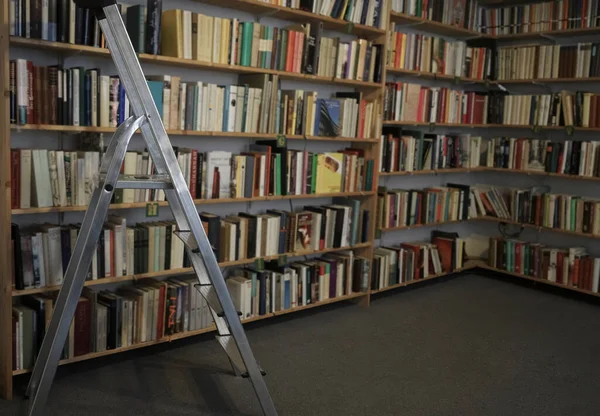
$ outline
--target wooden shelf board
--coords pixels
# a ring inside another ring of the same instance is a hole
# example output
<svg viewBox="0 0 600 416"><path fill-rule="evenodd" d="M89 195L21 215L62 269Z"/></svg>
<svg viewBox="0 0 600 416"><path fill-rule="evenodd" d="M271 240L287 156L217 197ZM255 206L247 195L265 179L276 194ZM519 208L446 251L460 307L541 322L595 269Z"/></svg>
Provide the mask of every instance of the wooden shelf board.
<svg viewBox="0 0 600 416"><path fill-rule="evenodd" d="M545 231L587 238L596 239L600 239L600 235L560 229L536 225L535 224L523 223L509 219L500 218L487 216L479 217L471 219L476 220L490 221L515 225L521 226L527 228L531 228L535 229L539 231Z"/></svg>
<svg viewBox="0 0 600 416"><path fill-rule="evenodd" d="M415 70L395 68L388 65L386 69L387 74L395 75L399 75L414 76L423 78L440 80L447 81L453 81L458 80L462 83L466 83L483 84L487 82L484 80L466 77L456 77L451 75L439 74L434 73ZM493 81L489 82L493 84Z"/></svg>
<svg viewBox="0 0 600 416"><path fill-rule="evenodd" d="M475 124L453 123L431 123L407 121L401 121L383 120L383 126L396 126L419 127L454 127L468 129L478 128L489 129L523 129L531 131L532 129L532 125L519 125L511 124L507 125L501 124ZM565 130L568 126L537 126L540 131L561 130ZM600 128L590 128L573 126L575 132L596 132L600 131Z"/></svg>
<svg viewBox="0 0 600 416"><path fill-rule="evenodd" d="M499 269L486 265L480 265L476 267L483 269L491 271L496 272L507 275L544 284L580 293L597 297L600 297L600 293L597 293L582 289L550 281L543 279L516 273L506 271L506 270Z"/></svg>
<svg viewBox="0 0 600 416"><path fill-rule="evenodd" d="M443 222L423 224L418 224L407 226L389 227L385 228L381 228L381 232L386 232L406 230L429 227L434 227L449 224L451 224L471 221L470 220L456 220Z"/></svg>
<svg viewBox="0 0 600 416"><path fill-rule="evenodd" d="M358 24L350 24L346 21L297 9L290 8L256 0L197 0L198 2L216 5L221 7L237 9L250 13L258 15L266 15L280 19L303 23L307 22L322 22L325 29L345 32L360 36L372 38L386 34L385 30L370 26Z"/></svg>
<svg viewBox="0 0 600 416"><path fill-rule="evenodd" d="M130 346L100 352L92 353L60 361L59 365L63 365L111 355L133 350L150 346L169 342L215 331L216 329L214 325L198 330L179 333L156 340L142 343L135 344ZM340 302L364 296L368 294L360 292L329 299L304 306L301 306L296 308L279 311L242 320L243 324L271 318L278 316L318 307L334 303ZM15 370L12 372L13 376L30 373L32 369L25 369L21 370Z"/></svg>
<svg viewBox="0 0 600 416"><path fill-rule="evenodd" d="M541 78L527 79L505 80L490 81L491 84L500 84L504 85L513 84L526 84L537 83L541 84L562 83L581 83L600 82L600 77L589 77L585 78Z"/></svg>
<svg viewBox="0 0 600 416"><path fill-rule="evenodd" d="M350 85L362 88L380 88L383 83L341 79L323 76L308 74L288 72L265 68L247 67L247 66L223 64L158 55L146 54L138 54L140 62L215 71L221 71L242 74L265 74L278 75L281 79L294 80L300 80L319 83L332 83L338 85ZM10 37L11 45L32 48L36 48L55 51L68 52L93 56L106 57L110 55L108 49L79 45L70 44L18 37ZM243 0L231 0L237 3ZM381 30L381 34L386 33Z"/></svg>
<svg viewBox="0 0 600 416"><path fill-rule="evenodd" d="M402 176L425 175L434 175L450 173L464 173L477 172L484 171L484 168L477 167L475 168L451 168L431 170L410 171L384 172L380 172L379 175L380 177L385 176Z"/></svg>
<svg viewBox="0 0 600 416"><path fill-rule="evenodd" d="M560 30L551 31L533 32L492 36L491 34L486 36L501 41L511 41L535 39L560 38L565 38L578 36L595 35L600 34L600 27L593 27L591 28L580 28Z"/></svg>
<svg viewBox="0 0 600 416"><path fill-rule="evenodd" d="M233 132L211 131L177 130L170 130L166 132L173 136L193 136L209 138L220 137L247 139L275 139L281 135L272 133L253 133ZM37 124L18 125L12 124L11 129L18 131L22 130L51 131L70 133L80 133L84 132L99 133L114 133L116 128L107 127L48 125ZM322 136L284 135L289 140L329 141L352 142L365 142L376 143L380 140L376 138L359 138L336 136L338 137Z"/></svg>
<svg viewBox="0 0 600 416"><path fill-rule="evenodd" d="M313 199L339 197L367 197L375 195L373 191L366 191L362 192L347 192L320 194L312 194L294 195L239 198L205 199L198 199L194 200L196 205L207 205L231 203L240 203L287 200L308 199ZM16 209L12 209L12 215L27 215L47 213L74 212L82 212L87 210L87 206L71 206L67 207L50 207L38 208ZM135 203L111 204L109 209L134 209L145 208L149 202L137 202ZM158 202L159 206L169 206L167 201Z"/></svg>
<svg viewBox="0 0 600 416"><path fill-rule="evenodd" d="M484 34L467 29L430 20L393 11L390 11L390 20L401 25L405 25L414 28L425 31L431 34L434 34L459 38L491 38Z"/></svg>
<svg viewBox="0 0 600 416"><path fill-rule="evenodd" d="M89 280L84 283L85 287L132 281L139 281L145 279L189 274L193 272L193 268L180 268L182 269L165 270L163 271L117 277L106 277L95 280ZM312 255L317 255L347 250L356 250L371 247L371 243L360 243L355 245L337 248L327 248L322 250L312 251L292 252L268 256L259 257L266 261L271 260L275 260L283 256L292 257L296 257ZM48 286L44 287L21 290L12 290L12 296L16 297L51 292L60 290L61 286ZM251 264L259 258L251 258L233 261L219 262L221 268Z"/></svg>
<svg viewBox="0 0 600 416"><path fill-rule="evenodd" d="M452 271L447 273L443 273L436 275L429 276L429 277L411 281L407 282L404 282L392 285L379 289L371 290L371 294L376 294L384 292L402 287L410 286L410 285L443 277L462 272L467 270L471 270L473 267L466 267L468 268L463 268Z"/></svg>

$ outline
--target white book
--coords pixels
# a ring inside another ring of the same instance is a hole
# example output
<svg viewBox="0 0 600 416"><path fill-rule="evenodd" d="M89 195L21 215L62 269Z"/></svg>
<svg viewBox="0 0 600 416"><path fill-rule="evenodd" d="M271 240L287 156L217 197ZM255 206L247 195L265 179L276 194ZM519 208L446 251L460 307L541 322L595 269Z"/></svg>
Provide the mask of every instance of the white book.
<svg viewBox="0 0 600 416"><path fill-rule="evenodd" d="M138 156L136 152L127 152L125 156L123 173L126 175L135 175L137 167L137 156ZM135 197L136 189L122 189L123 197L123 203L131 203L135 202Z"/></svg>
<svg viewBox="0 0 600 416"><path fill-rule="evenodd" d="M184 52L183 59L192 59L192 12L187 10L183 10L182 15L183 42L183 54Z"/></svg>
<svg viewBox="0 0 600 416"><path fill-rule="evenodd" d="M37 276L39 283L36 284L35 277L36 270L33 271L34 275L33 281L26 281L30 279L25 279L25 273L24 277L25 288L32 287L35 285L39 287L44 287L47 285L46 272L45 266L46 264L43 241L43 237L41 232L36 232L31 238L31 248L32 254L34 261L34 270L37 266L37 272L39 275ZM37 265L36 263L36 255L37 257Z"/></svg>
<svg viewBox="0 0 600 416"><path fill-rule="evenodd" d="M29 149L20 149L20 209L26 209L31 207L31 192L32 182L31 184L32 176L32 151Z"/></svg>
<svg viewBox="0 0 600 416"><path fill-rule="evenodd" d="M61 243L61 230L60 226L47 224L43 224L42 229L47 237L47 247L45 247L45 252L47 259L48 268L46 269L47 275L47 284L50 286L61 285L63 281L63 269Z"/></svg>
<svg viewBox="0 0 600 416"><path fill-rule="evenodd" d="M35 149L32 151L34 182L34 190L33 201L37 207L49 207L53 206L53 201L51 188L50 173L48 162L48 151L45 149Z"/></svg>
<svg viewBox="0 0 600 416"><path fill-rule="evenodd" d="M64 155L64 151L56 151L56 160L58 180L59 202L59 206L63 207L67 205L67 196L66 181L65 170Z"/></svg>

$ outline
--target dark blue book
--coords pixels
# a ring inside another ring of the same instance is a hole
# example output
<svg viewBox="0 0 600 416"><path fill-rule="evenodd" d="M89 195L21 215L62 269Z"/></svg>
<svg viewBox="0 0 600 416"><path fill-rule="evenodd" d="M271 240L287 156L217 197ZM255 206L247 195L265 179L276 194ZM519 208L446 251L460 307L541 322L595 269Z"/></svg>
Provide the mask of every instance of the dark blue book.
<svg viewBox="0 0 600 416"><path fill-rule="evenodd" d="M340 103L338 100L330 99L317 99L317 109L316 122L317 132L319 136L336 137L340 135Z"/></svg>

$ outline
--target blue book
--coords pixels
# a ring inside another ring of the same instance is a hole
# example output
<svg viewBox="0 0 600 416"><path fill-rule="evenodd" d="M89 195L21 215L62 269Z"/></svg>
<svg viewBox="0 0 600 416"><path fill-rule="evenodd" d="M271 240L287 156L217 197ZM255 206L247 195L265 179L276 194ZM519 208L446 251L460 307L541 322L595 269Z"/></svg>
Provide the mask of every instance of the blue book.
<svg viewBox="0 0 600 416"><path fill-rule="evenodd" d="M333 99L317 99L317 108L318 110L316 119L318 119L317 130L319 136L336 137L340 135L340 101Z"/></svg>
<svg viewBox="0 0 600 416"><path fill-rule="evenodd" d="M159 114L163 114L163 89L164 83L161 81L147 81L151 94L154 100L156 106L158 110Z"/></svg>
<svg viewBox="0 0 600 416"><path fill-rule="evenodd" d="M119 85L119 100L118 113L117 124L119 125L124 121L125 115L125 106L126 102L125 95L125 90L121 82Z"/></svg>
<svg viewBox="0 0 600 416"><path fill-rule="evenodd" d="M229 130L227 128L228 124L229 116L230 94L230 85L226 85L224 88L223 110L223 117L221 131L225 132Z"/></svg>
<svg viewBox="0 0 600 416"><path fill-rule="evenodd" d="M283 305L284 303L284 309L287 309L291 308L291 283L290 276L286 274L286 278L284 278L284 300Z"/></svg>

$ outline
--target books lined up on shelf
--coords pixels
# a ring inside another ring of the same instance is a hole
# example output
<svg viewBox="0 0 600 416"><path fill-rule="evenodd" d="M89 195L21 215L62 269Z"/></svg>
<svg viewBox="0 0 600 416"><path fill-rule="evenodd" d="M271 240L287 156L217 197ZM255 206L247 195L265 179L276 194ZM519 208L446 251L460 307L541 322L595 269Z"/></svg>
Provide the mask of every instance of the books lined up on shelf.
<svg viewBox="0 0 600 416"><path fill-rule="evenodd" d="M600 118L597 113L600 106L600 94L595 94L579 91L572 93L563 90L559 93L536 95L502 95L490 94L489 99L489 110L488 121L493 124L523 125L536 126L572 126L590 128L600 127Z"/></svg>
<svg viewBox="0 0 600 416"><path fill-rule="evenodd" d="M200 152L191 149L175 148L175 152L186 183L194 199L220 199L291 195L306 195L369 191L373 189L374 161L365 157L362 149L347 148L338 152L318 153L290 150L274 141L266 140L250 146L248 152L237 155L224 151ZM101 156L99 152L70 151L39 149L12 149L11 154L11 208L16 209L51 207L84 206L88 204L97 185ZM140 152L127 152L121 172L127 175L150 175L156 172L148 151ZM165 201L165 193L159 190L117 189L113 196L113 203L157 202Z"/></svg>
<svg viewBox="0 0 600 416"><path fill-rule="evenodd" d="M534 224L538 226L586 234L600 235L600 202L596 200L579 196L551 193L549 187L533 187L529 189L510 189L508 197L512 220L522 223Z"/></svg>
<svg viewBox="0 0 600 416"><path fill-rule="evenodd" d="M301 212L293 212L269 209L265 214L250 214L241 212L237 215L222 217L208 213L202 213L201 218L204 224L211 244L219 261L235 261L289 253L307 253L326 249L347 247L368 241L368 229L370 222L370 211L360 210L360 200L334 197L333 204L320 206L305 206Z"/></svg>
<svg viewBox="0 0 600 416"><path fill-rule="evenodd" d="M474 19L477 12L477 2L473 0L432 1L428 0L391 0L391 9L396 12L419 17L426 19L464 28L472 28Z"/></svg>
<svg viewBox="0 0 600 416"><path fill-rule="evenodd" d="M545 280L551 282L592 292L598 294L600 277L600 258L590 256L584 247L554 248L535 243L495 237L490 239L488 261L490 267L518 274Z"/></svg>
<svg viewBox="0 0 600 416"><path fill-rule="evenodd" d="M100 47L104 47L105 41L94 13L89 9L76 6L73 0L56 0L52 1L30 0L25 1L9 0L9 32L11 36L15 36L52 41ZM162 0L148 0L149 6L157 3L162 3Z"/></svg>
<svg viewBox="0 0 600 416"><path fill-rule="evenodd" d="M417 84L398 82L396 83L386 83L384 99L384 120L391 121L433 122L446 123L481 124L487 124L488 96L479 93L454 90L446 88L428 87Z"/></svg>
<svg viewBox="0 0 600 416"><path fill-rule="evenodd" d="M600 177L600 142L592 141L582 141L566 140L559 142L555 142L547 140L512 138L492 138L484 142L482 156L482 166L511 169L512 170L536 171L590 177Z"/></svg>
<svg viewBox="0 0 600 416"><path fill-rule="evenodd" d="M480 151L482 138L468 135L455 136L437 135L428 135L421 132L402 131L401 137L395 137L391 134L381 137L380 172L413 172L442 169L457 168L470 168L479 166Z"/></svg>
<svg viewBox="0 0 600 416"><path fill-rule="evenodd" d="M392 68L419 71L452 76L479 79L489 78L491 74L491 49L470 47L464 42L459 41L451 42L441 38L422 35L396 32L392 26L388 42L389 48L387 56L387 66Z"/></svg>
<svg viewBox="0 0 600 416"><path fill-rule="evenodd" d="M197 282L196 278L174 278L166 281L144 280L133 286L127 286L119 289L115 292L103 291L95 291L85 288L79 300L61 358L68 359L92 353L126 347L146 342L155 341L178 333L203 329L212 326L212 317L206 301L194 286ZM18 298L22 304L13 306L13 355L13 370L31 369L38 353L56 301L55 294L40 294Z"/></svg>
<svg viewBox="0 0 600 416"><path fill-rule="evenodd" d="M471 192L471 200L474 202L471 213L471 218L484 216L488 216L505 219L511 219L511 214L508 205L507 193L495 187L487 185L478 185L470 186Z"/></svg>
<svg viewBox="0 0 600 416"><path fill-rule="evenodd" d="M351 246L368 241L369 212L360 208L360 200L335 198L333 204L325 206L307 206L299 213L269 209L265 214L253 214L241 213L221 218L217 215L204 212L200 214L216 256L221 261L237 261L281 254L309 252ZM176 234L177 229L174 222L166 221L140 223L129 227L125 218L117 216L109 216L108 221L104 226L87 276L88 280L135 275L180 269L191 266L181 241ZM37 229L21 233L18 227L13 229L15 274L14 283L17 290L60 285L74 247L80 225L64 226L45 224Z"/></svg>
<svg viewBox="0 0 600 416"><path fill-rule="evenodd" d="M239 76L239 85L222 86L200 82L186 82L175 76L148 76L148 84L166 129L173 130L315 135L356 137L360 138L375 137L377 106L376 102L364 99L361 93L335 93L333 98L318 98L317 92L298 90L280 90L279 75L246 74ZM31 61L19 59L10 62L11 108L11 124L42 124L84 126L116 127L131 114L130 105L119 77L102 75L98 69L47 67L34 66Z"/></svg>
<svg viewBox="0 0 600 416"><path fill-rule="evenodd" d="M363 292L367 290L370 263L366 258L356 257L352 250L335 253L329 253L324 256L304 261L293 262L283 266L277 261L266 262L264 270L251 267L234 269L230 272L226 282L236 309L242 313L242 320L263 315L292 309L317 303L358 292Z"/></svg>
<svg viewBox="0 0 600 416"><path fill-rule="evenodd" d="M498 49L497 80L513 80L541 78L545 79L558 78L584 78L600 76L600 59L598 59L598 43L579 43L573 46L557 45L544 45L503 48Z"/></svg>
<svg viewBox="0 0 600 416"><path fill-rule="evenodd" d="M464 240L458 237L458 234L438 231L432 231L431 243L421 242L403 243L398 246L380 247L374 250L371 286L371 290L378 290L398 284L421 280L432 276L455 271L463 267L464 247Z"/></svg>
<svg viewBox="0 0 600 416"><path fill-rule="evenodd" d="M383 2L375 0L363 0L363 2L353 2L349 0L339 0L334 2L322 0L285 0L273 0L269 2L314 13L344 20L357 24L377 27L381 27L386 18L383 16Z"/></svg>
<svg viewBox="0 0 600 416"><path fill-rule="evenodd" d="M377 229L382 229L400 227L409 227L415 225L432 224L469 219L471 206L469 186L449 183L445 186L433 187L417 190L391 190L381 187L378 193Z"/></svg>
<svg viewBox="0 0 600 416"><path fill-rule="evenodd" d="M364 38L345 42L332 38L323 36L323 23L311 24L296 24L284 29L260 24L256 22L241 22L236 18L232 19L202 15L182 10L170 10L162 12L161 53L166 56L229 65L235 65L276 70L294 73L302 73L363 81L374 81L378 78L375 74L376 62L381 56L381 46L375 46ZM140 41L137 51L142 47L141 36L136 36Z"/></svg>
<svg viewBox="0 0 600 416"><path fill-rule="evenodd" d="M503 35L523 33L541 32L581 28L598 27L599 17L598 0L590 0L584 3L573 0L558 0L546 2L497 8L479 8L477 12L477 19L476 26L479 31L492 35Z"/></svg>

